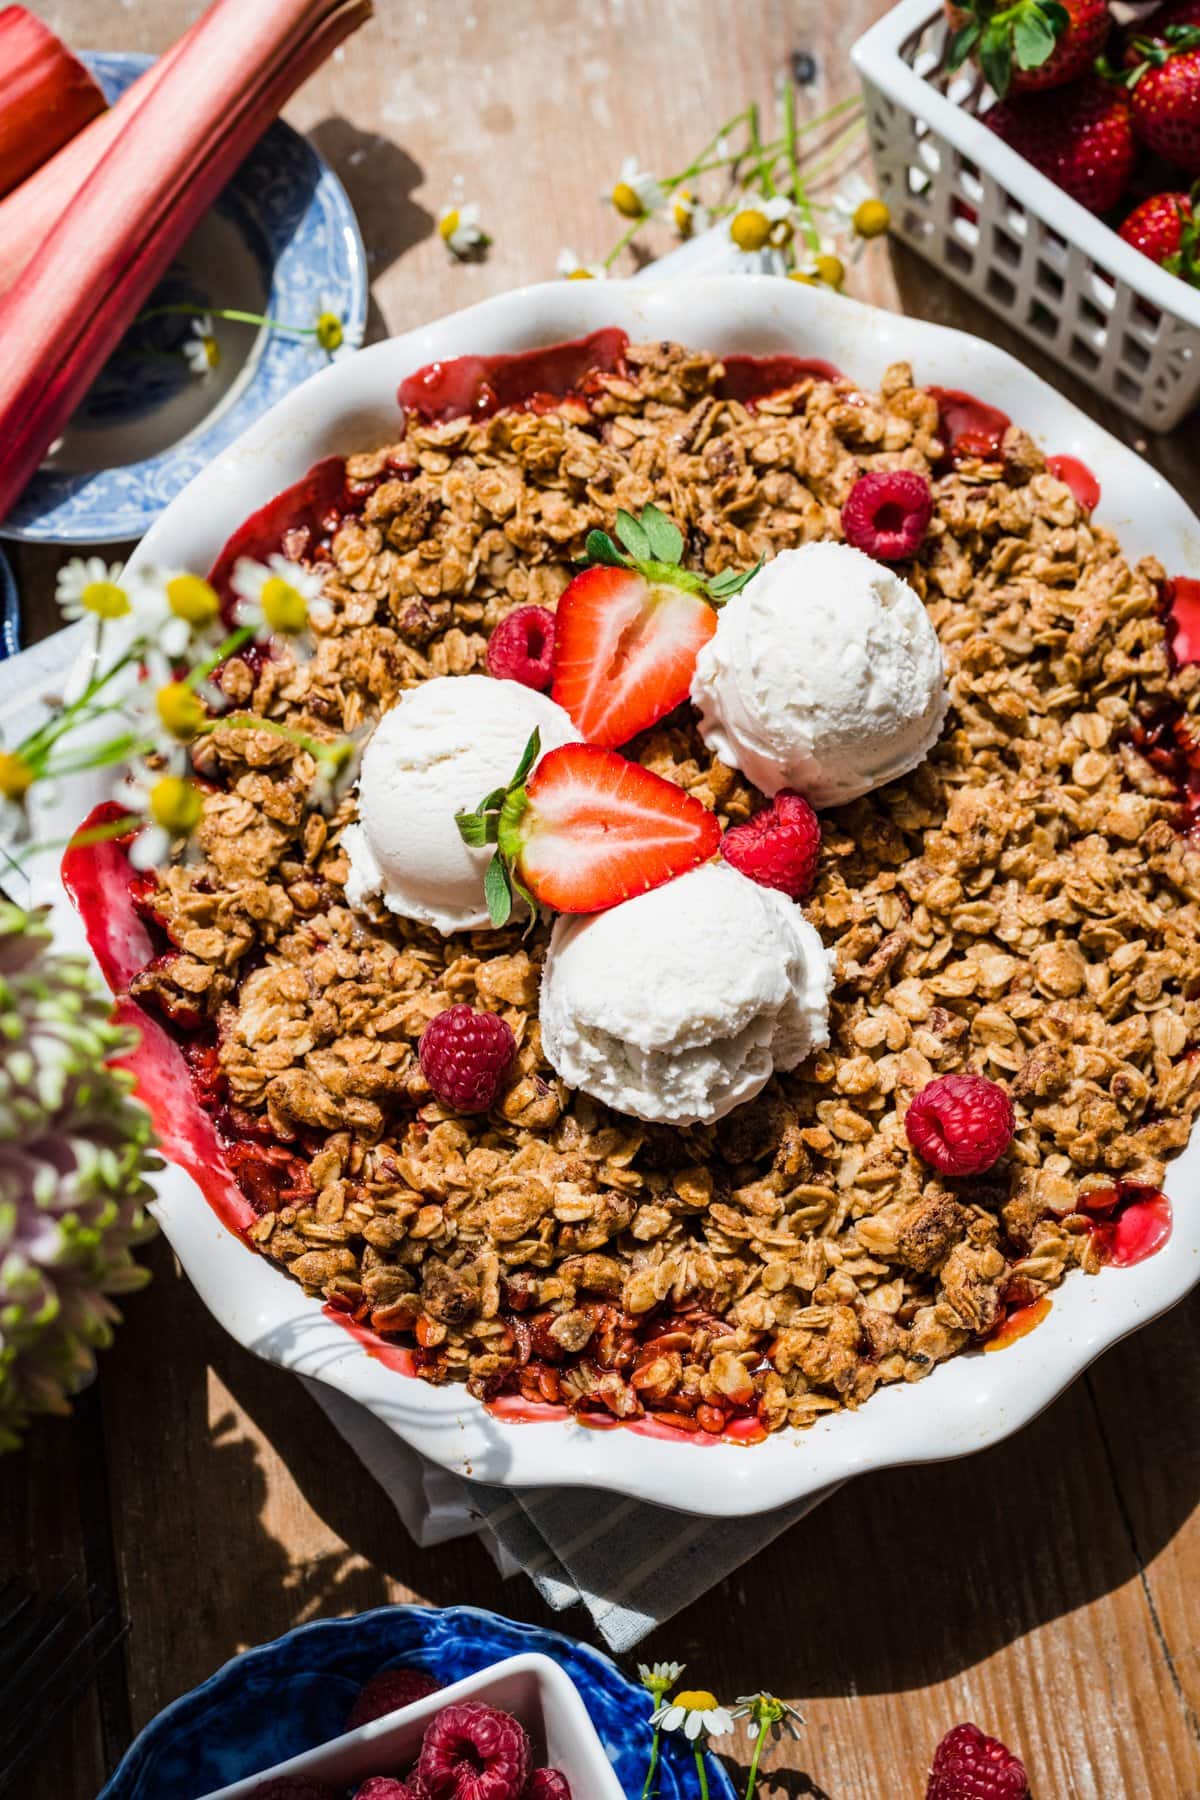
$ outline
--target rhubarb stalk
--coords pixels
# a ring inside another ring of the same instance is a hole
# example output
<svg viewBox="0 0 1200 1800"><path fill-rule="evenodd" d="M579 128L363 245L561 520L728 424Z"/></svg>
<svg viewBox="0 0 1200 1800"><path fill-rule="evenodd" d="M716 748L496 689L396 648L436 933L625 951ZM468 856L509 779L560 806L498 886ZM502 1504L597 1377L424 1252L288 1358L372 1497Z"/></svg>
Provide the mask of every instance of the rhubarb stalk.
<svg viewBox="0 0 1200 1800"><path fill-rule="evenodd" d="M370 0L254 0L216 0L71 201L22 277L0 304L0 340L7 348L0 369L0 521L4 517L181 244L297 86L371 13Z"/></svg>
<svg viewBox="0 0 1200 1800"><path fill-rule="evenodd" d="M7 194L34 172L106 108L104 94L85 67L43 22L19 5L0 8L0 195Z"/></svg>

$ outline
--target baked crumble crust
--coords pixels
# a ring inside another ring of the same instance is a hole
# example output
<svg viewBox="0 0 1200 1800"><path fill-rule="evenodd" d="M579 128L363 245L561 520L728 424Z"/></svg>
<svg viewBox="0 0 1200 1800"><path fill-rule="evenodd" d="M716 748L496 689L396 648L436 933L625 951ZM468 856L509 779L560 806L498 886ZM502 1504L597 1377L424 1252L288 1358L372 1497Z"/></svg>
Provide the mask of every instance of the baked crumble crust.
<svg viewBox="0 0 1200 1800"><path fill-rule="evenodd" d="M713 1127L647 1127L566 1089L540 1055L536 998L547 932L439 933L345 903L339 831L355 814L351 796L329 820L306 801L312 759L276 736L217 729L195 756L210 781L197 862L161 870L151 902L173 945L133 986L180 1023L206 1022L216 1049L193 1058L229 1129L231 1162L258 1212L251 1239L310 1291L409 1344L426 1378L596 1408L713 1431L753 1411L769 1430L863 1402L882 1383L916 1379L992 1330L1008 1303L1033 1300L1099 1255L1077 1203L1081 1184L1122 1178L1157 1187L1200 1102L1200 859L1175 832L1172 785L1135 748L1133 727L1169 698L1200 711L1200 670L1170 676L1155 563L1127 564L1113 535L1091 523L1026 434L1011 428L999 462L944 464L936 400L895 364L877 394L809 378L751 409L714 395L720 362L670 343L629 347L626 376L602 375L590 402L410 428L400 442L349 460L366 506L333 537L326 590L334 612L309 663L229 664L224 685L238 705L330 735L357 730L424 678L482 669L488 632L517 603L555 604L588 531L653 500L685 530L689 559L712 573L815 538L840 538L840 505L862 471L903 465L931 478L937 509L921 558L904 572L928 605L946 656L953 705L940 743L916 773L823 817L824 856L807 915L839 957L829 1047ZM968 1068L1006 1083L1017 1106L1017 1135L1003 1164L978 1179L939 1179L910 1150L901 1124L908 1100L933 1077ZM520 1046L509 1089L490 1117L459 1118L433 1100L416 1060L417 1038L432 1015L461 1000L504 1013ZM733 822L762 798L705 750L683 710L636 742L634 753Z"/></svg>

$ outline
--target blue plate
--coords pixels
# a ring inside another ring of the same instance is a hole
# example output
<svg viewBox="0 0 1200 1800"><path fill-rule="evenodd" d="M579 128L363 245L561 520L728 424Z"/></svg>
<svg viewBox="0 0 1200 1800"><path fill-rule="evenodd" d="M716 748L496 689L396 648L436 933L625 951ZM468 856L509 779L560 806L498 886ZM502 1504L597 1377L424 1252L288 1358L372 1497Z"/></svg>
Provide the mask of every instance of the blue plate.
<svg viewBox="0 0 1200 1800"><path fill-rule="evenodd" d="M347 1618L317 1621L233 1659L203 1684L165 1708L138 1737L98 1800L189 1800L266 1769L339 1734L357 1691L381 1666L412 1660L447 1684L516 1654L538 1650L554 1659L576 1683L629 1800L641 1795L651 1739L649 1696L601 1653L554 1633L469 1607L431 1608L398 1605ZM667 1735L660 1764L659 1800L696 1800L696 1772L691 1750ZM707 1757L711 1800L736 1800L731 1781L715 1757Z"/></svg>
<svg viewBox="0 0 1200 1800"><path fill-rule="evenodd" d="M192 332L192 318L174 315L131 327L57 444L0 529L4 537L65 544L93 544L139 538L187 482L275 402L329 360L313 339L217 320L218 366L203 379L192 373L180 351ZM310 143L279 121L272 125L188 241L146 307L175 303L249 311L288 323L311 324L322 310L338 313L351 343L361 342L368 301L366 262L358 226L344 188ZM96 54L85 57L111 101L153 60L136 54Z"/></svg>
<svg viewBox="0 0 1200 1800"><path fill-rule="evenodd" d="M5 556L0 551L0 660L17 653L20 648L20 616L15 579Z"/></svg>

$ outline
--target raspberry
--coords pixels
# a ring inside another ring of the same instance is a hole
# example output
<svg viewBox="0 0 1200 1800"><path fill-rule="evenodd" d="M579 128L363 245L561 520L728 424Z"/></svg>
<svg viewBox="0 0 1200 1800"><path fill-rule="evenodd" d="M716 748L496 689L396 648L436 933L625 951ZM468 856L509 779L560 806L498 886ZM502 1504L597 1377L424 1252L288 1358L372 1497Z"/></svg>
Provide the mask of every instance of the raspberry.
<svg viewBox="0 0 1200 1800"><path fill-rule="evenodd" d="M914 1149L941 1174L959 1176L979 1175L993 1166L1010 1144L1015 1124L1013 1104L1005 1088L976 1074L947 1075L928 1084L911 1102L904 1121L907 1136Z"/></svg>
<svg viewBox="0 0 1200 1800"><path fill-rule="evenodd" d="M723 858L748 878L798 900L809 894L814 881L821 840L820 824L810 804L798 793L785 789L778 791L772 803L744 823L731 827L725 832L721 847Z"/></svg>
<svg viewBox="0 0 1200 1800"><path fill-rule="evenodd" d="M570 1787L565 1777L557 1770L545 1768L534 1771L525 1790L524 1800L572 1800Z"/></svg>
<svg viewBox="0 0 1200 1800"><path fill-rule="evenodd" d="M953 1728L942 1740L935 1753L926 1792L926 1800L1026 1800L1029 1792L1027 1775L1023 1765L999 1740L986 1736L974 1723L963 1723Z"/></svg>
<svg viewBox="0 0 1200 1800"><path fill-rule="evenodd" d="M541 692L549 688L553 677L556 627L554 614L539 605L518 606L500 622L492 633L487 646L486 661L488 672L495 678L512 680Z"/></svg>
<svg viewBox="0 0 1200 1800"><path fill-rule="evenodd" d="M403 1668L381 1670L365 1684L356 1699L347 1720L345 1730L351 1731L375 1719L416 1702L439 1690L441 1684L423 1670Z"/></svg>
<svg viewBox="0 0 1200 1800"><path fill-rule="evenodd" d="M432 1800L521 1800L531 1769L531 1742L520 1723L509 1715L477 1701L448 1706L432 1720L426 1730L416 1772Z"/></svg>
<svg viewBox="0 0 1200 1800"><path fill-rule="evenodd" d="M494 1102L515 1055L516 1043L510 1026L499 1014L477 1011L462 1003L438 1014L424 1030L419 1046L419 1062L428 1083L440 1101L462 1113L486 1112Z"/></svg>
<svg viewBox="0 0 1200 1800"><path fill-rule="evenodd" d="M396 1778L384 1776L373 1776L355 1790L353 1800L420 1800L419 1792L407 1783Z"/></svg>
<svg viewBox="0 0 1200 1800"><path fill-rule="evenodd" d="M922 545L933 513L933 497L928 483L921 475L906 469L865 473L855 482L841 513L846 543L880 560L890 562L914 557Z"/></svg>

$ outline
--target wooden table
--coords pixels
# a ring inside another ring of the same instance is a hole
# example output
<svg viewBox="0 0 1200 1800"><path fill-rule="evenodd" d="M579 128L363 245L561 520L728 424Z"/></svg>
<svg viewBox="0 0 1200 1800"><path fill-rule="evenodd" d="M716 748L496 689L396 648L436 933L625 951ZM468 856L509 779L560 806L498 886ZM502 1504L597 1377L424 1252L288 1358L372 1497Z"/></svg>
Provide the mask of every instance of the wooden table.
<svg viewBox="0 0 1200 1800"><path fill-rule="evenodd" d="M801 1702L809 1724L801 1742L776 1758L776 1793L849 1800L919 1797L932 1748L951 1723L972 1717L1023 1752L1039 1800L1200 1797L1199 1298L1109 1354L1036 1423L999 1448L966 1461L864 1477L654 1637L644 1652L677 1658L724 1696L766 1685ZM387 1502L292 1379L241 1350L209 1318L161 1242L149 1252L155 1282L127 1306L127 1320L72 1424L45 1423L0 1471L4 1558L50 1585L80 1570L131 1622L126 1646L32 1773L27 1800L83 1800L94 1793L138 1727L231 1654L306 1620L398 1600L477 1603L532 1620L551 1620L523 1578L504 1584L475 1540L418 1552ZM401 329L529 279L550 276L561 244L593 257L612 243L612 217L598 203L626 152L661 170L684 164L719 122L756 97L766 106L796 51L811 52L817 72L799 99L808 116L853 89L847 49L887 0L462 0L376 0L379 15L288 109L341 174L372 252L372 334ZM880 246L854 274L855 291L879 303L984 332L1037 363L1038 357L923 264ZM47 0L39 10L76 44L159 50L201 9L197 0ZM496 245L479 266L454 266L433 231L439 206L457 194L478 200ZM20 553L17 560L31 630L51 629L54 552ZM1145 451L1200 505L1195 423ZM555 1621L586 1637L585 1615ZM1138 434L1116 416L1104 421L1133 442ZM1090 411L1104 410L1048 369ZM744 1763L744 1738L723 1747Z"/></svg>

